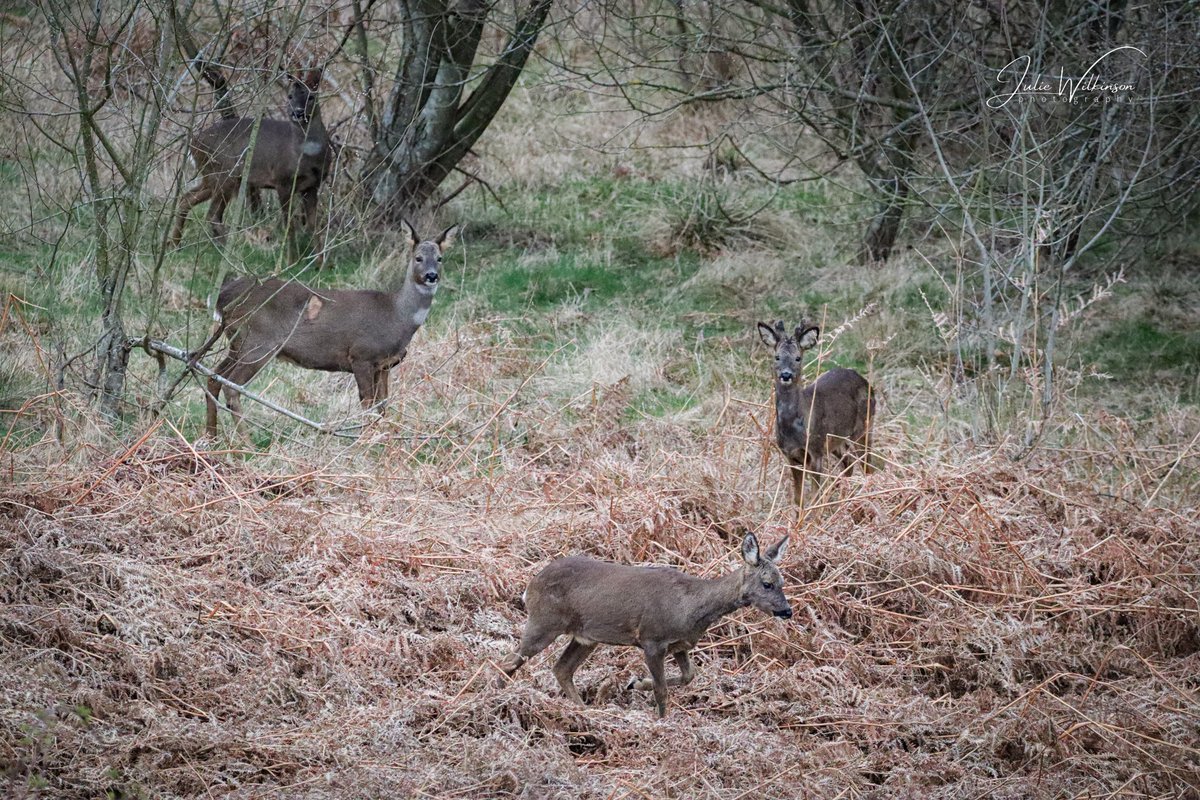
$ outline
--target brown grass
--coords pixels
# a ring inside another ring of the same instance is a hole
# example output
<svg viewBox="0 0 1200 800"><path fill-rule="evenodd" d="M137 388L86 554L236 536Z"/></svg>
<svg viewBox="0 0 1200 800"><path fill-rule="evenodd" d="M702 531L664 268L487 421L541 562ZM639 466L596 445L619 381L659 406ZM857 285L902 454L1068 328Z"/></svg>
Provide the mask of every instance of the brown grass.
<svg viewBox="0 0 1200 800"><path fill-rule="evenodd" d="M551 556L580 551L615 560L672 564L700 575L725 570L743 528L778 537L790 520L774 453L760 431L768 407L734 397L702 420L623 420L630 382L599 386L560 409L536 392L503 402L532 371L498 353L482 377L493 397L472 396L480 428L446 426L446 439L406 440L395 416L352 444L279 445L249 461L234 451L197 451L164 419L121 445L6 444L7 483L0 491L0 684L6 778L19 796L303 797L1189 797L1200 791L1198 540L1194 499L1143 508L1072 477L1079 457L1065 451L1017 465L992 452L904 450L902 429L883 419L885 472L850 479L797 536L784 570L797 617L787 624L745 610L726 619L701 643L698 680L671 693L669 717L655 720L648 695L623 688L643 668L636 651L602 647L578 675L589 707L568 705L549 674L552 650L532 661L507 688L494 687L495 665L513 646L524 618L518 599L529 577ZM485 360L474 357L408 393L470 386ZM47 399L24 414L58 414Z"/></svg>

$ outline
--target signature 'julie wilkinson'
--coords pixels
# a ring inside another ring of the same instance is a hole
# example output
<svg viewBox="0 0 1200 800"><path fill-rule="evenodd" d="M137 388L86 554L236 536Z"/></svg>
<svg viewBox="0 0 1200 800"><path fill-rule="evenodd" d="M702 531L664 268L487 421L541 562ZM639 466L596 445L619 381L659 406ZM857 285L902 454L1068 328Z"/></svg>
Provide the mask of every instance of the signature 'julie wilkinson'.
<svg viewBox="0 0 1200 800"><path fill-rule="evenodd" d="M997 74L998 84L1013 84L1013 90L988 98L986 103L989 108L998 109L1003 108L1017 95L1034 95L1064 97L1073 104L1080 92L1103 92L1113 94L1132 91L1133 83L1106 83L1095 71L1099 64L1113 54L1123 50L1131 50L1145 57L1146 53L1135 47L1126 45L1111 49L1099 57L1078 77L1067 77L1061 66L1056 82L1039 73L1030 77L1031 57L1026 55L1017 57L1000 69Z"/></svg>

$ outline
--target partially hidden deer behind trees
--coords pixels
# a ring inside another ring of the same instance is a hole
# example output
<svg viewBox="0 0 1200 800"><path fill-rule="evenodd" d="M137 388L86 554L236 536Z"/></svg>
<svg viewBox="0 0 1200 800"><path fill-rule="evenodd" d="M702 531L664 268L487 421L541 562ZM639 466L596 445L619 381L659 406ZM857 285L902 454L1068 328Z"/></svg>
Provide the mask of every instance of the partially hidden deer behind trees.
<svg viewBox="0 0 1200 800"><path fill-rule="evenodd" d="M224 214L229 201L234 198L245 180L248 200L256 205L260 189L275 189L280 202L289 247L295 250L298 223L301 219L312 235L318 264L323 262L323 247L317 224L318 191L330 166L333 149L318 107L317 92L322 76L321 70L313 69L299 77L289 76L288 120L263 119L256 124L255 119L245 117L224 119L196 133L190 142L190 152L199 174L199 183L180 198L170 239L171 246L179 246L185 224L192 207L206 200L210 201L207 217L213 238L220 242L227 235ZM300 201L298 215L293 204L297 196Z"/></svg>
<svg viewBox="0 0 1200 800"><path fill-rule="evenodd" d="M807 387L801 388L803 354L816 346L820 333L818 326L802 324L789 336L782 321L777 321L773 327L761 321L756 325L762 341L774 351L776 419L775 424L777 445L785 458L792 481L794 502L801 507L805 474L812 474L819 485L827 473L827 461L840 460L840 473L849 473L856 459L860 459L865 472L871 472L870 456L871 428L875 410L875 400L869 383L855 370L843 368L829 370Z"/></svg>
<svg viewBox="0 0 1200 800"><path fill-rule="evenodd" d="M362 407L381 411L386 407L391 369L405 358L410 341L428 316L438 286L443 253L452 245L459 226L450 226L433 240L421 241L412 227L405 221L413 251L399 291L391 292L368 290L313 290L295 281L241 277L230 278L221 287L216 306L219 324L204 349L223 333L228 335L230 349L214 373L238 385L245 385L275 357L308 369L354 374ZM236 421L241 417L240 394L211 377L207 384L206 432L213 437L217 431L218 395L224 387L229 409Z"/></svg>
<svg viewBox="0 0 1200 800"><path fill-rule="evenodd" d="M552 670L565 695L576 703L584 703L573 681L574 672L599 644L634 646L642 649L651 678L636 683L637 688L652 688L659 717L666 715L668 685L686 685L695 675L689 653L712 624L738 608L750 606L780 618L790 618L793 612L782 591L782 577L777 566L786 551L787 536L763 553L754 534L747 534L742 541L742 566L721 577L707 579L691 576L671 568L629 566L599 561L581 556L570 556L553 561L532 579L524 596L528 618L519 646L500 666L506 677L511 677L521 665L565 634L572 638ZM673 655L681 676L665 679L665 656Z"/></svg>

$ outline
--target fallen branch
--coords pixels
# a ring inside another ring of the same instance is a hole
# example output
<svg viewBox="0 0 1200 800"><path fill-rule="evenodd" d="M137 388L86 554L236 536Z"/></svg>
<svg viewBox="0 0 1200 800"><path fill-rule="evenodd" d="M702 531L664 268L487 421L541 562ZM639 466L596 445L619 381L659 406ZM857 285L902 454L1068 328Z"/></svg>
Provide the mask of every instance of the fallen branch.
<svg viewBox="0 0 1200 800"><path fill-rule="evenodd" d="M335 427L312 420L248 390L242 386L225 378L197 361L195 354L148 337L132 338L128 342L129 348L140 347L151 355L162 354L186 363L188 369L216 381L223 386L239 393L243 396L320 433L348 438L356 438L357 434L350 431L363 428L362 424L346 427Z"/></svg>
<svg viewBox="0 0 1200 800"><path fill-rule="evenodd" d="M198 351L187 351L148 337L134 337L127 340L126 349L140 347L160 362L160 374L163 370L161 359L163 355L182 361L189 370L209 378L253 401L306 426L319 433L344 438L357 438L360 432L368 423L335 426L315 421L265 398L222 376L197 361L211 346L218 334L214 334ZM464 432L464 435L476 435L468 447L477 441L481 433L528 382L536 372L526 378L518 388L489 419ZM427 441L452 438L443 434L387 435L388 440ZM563 348L559 347L543 362L538 371ZM458 347L445 361L450 360L458 351Z"/></svg>

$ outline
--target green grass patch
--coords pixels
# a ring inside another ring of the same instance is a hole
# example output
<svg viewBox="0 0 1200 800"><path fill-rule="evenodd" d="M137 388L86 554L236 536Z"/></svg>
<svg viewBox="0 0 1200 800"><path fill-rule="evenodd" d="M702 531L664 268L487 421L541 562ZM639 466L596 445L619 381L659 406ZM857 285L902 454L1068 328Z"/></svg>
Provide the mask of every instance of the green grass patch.
<svg viewBox="0 0 1200 800"><path fill-rule="evenodd" d="M1182 400L1193 403L1200 402L1196 388L1196 378L1200 370L1200 330L1168 330L1146 315L1138 318L1115 322L1084 346L1083 355L1101 370L1120 380L1134 382L1169 382L1180 387Z"/></svg>
<svg viewBox="0 0 1200 800"><path fill-rule="evenodd" d="M628 421L635 421L642 417L660 418L691 409L699 403L693 389L687 388L663 388L659 387L640 392L629 406Z"/></svg>

